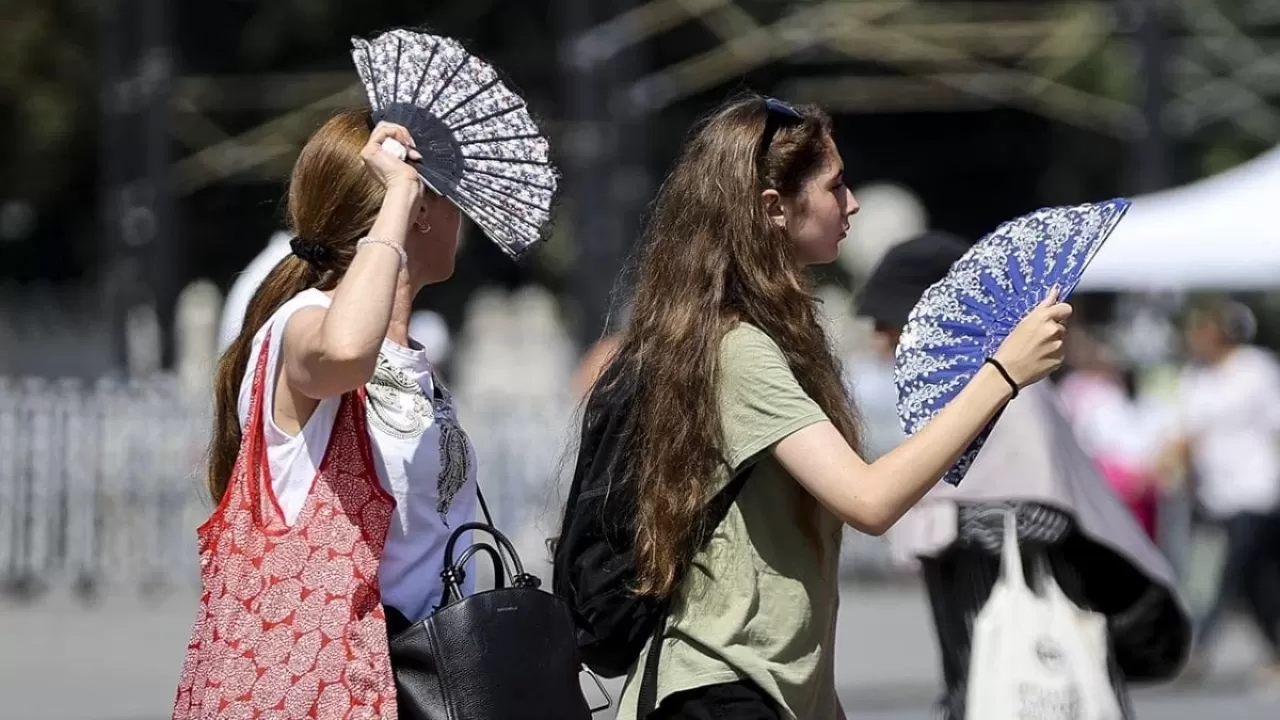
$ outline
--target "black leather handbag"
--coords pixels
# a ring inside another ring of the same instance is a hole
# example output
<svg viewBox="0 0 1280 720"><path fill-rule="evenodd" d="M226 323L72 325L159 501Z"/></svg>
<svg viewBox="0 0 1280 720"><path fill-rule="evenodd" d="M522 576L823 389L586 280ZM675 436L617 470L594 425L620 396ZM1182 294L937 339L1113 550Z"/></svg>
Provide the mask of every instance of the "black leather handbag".
<svg viewBox="0 0 1280 720"><path fill-rule="evenodd" d="M580 683L581 666L573 620L568 606L557 597L540 589L541 580L526 572L512 544L494 525L481 497L486 522L467 523L456 528L446 544L442 577L445 587L440 605L425 619L411 625L389 607L390 657L396 686L400 720L589 720L596 709L588 707ZM489 556L494 568L495 588L463 597L462 587L466 564L477 555ZM460 536L469 531L491 535L494 544L477 541L455 556ZM605 688L592 676L603 695Z"/></svg>

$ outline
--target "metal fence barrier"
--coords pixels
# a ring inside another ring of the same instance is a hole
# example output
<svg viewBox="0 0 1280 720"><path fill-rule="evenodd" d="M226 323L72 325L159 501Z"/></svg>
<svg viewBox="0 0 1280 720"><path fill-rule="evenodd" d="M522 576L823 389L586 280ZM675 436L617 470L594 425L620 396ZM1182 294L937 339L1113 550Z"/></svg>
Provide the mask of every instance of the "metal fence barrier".
<svg viewBox="0 0 1280 720"><path fill-rule="evenodd" d="M0 592L19 597L37 597L47 589L70 589L90 597L106 591L150 592L194 587L198 582L194 528L207 516L212 504L205 493L202 470L210 425L208 399L191 397L173 376L159 375L132 381L109 377L90 382L73 379L0 378ZM518 541L524 552L539 553L554 533L572 459L569 441L573 417L570 404L534 396L459 399L460 414L476 445L480 481L497 515L496 521ZM889 573L889 557L881 540L851 535L845 551L845 572L875 578Z"/></svg>
<svg viewBox="0 0 1280 720"><path fill-rule="evenodd" d="M173 378L163 376L136 383L108 377L89 384L76 379L48 380L40 378L0 379L0 576L8 590L29 595L54 585L69 584L90 593L118 583L135 583L146 587L191 581L195 569L193 527L209 505L198 497L196 472L204 448L201 438L207 427L207 413L192 410Z"/></svg>

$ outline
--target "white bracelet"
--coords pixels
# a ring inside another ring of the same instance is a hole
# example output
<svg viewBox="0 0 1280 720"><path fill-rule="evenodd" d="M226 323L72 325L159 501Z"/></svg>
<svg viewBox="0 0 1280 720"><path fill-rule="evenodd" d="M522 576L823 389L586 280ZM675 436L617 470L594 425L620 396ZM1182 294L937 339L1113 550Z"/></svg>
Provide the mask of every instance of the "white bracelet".
<svg viewBox="0 0 1280 720"><path fill-rule="evenodd" d="M383 245L392 249L398 253L400 260L400 269L403 270L407 268L408 260L407 254L404 248L388 240L366 236L360 239L356 244L357 250L366 245L373 244Z"/></svg>

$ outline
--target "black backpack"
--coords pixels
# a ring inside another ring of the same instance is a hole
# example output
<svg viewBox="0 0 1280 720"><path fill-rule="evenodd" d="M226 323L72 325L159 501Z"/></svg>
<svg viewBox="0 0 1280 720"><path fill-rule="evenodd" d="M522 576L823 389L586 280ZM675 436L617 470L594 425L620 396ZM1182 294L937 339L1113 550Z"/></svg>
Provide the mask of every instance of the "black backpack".
<svg viewBox="0 0 1280 720"><path fill-rule="evenodd" d="M636 576L634 552L636 499L633 470L635 423L634 406L639 392L635 373L622 369L624 362L611 363L585 405L577 461L553 560L553 591L567 602L575 614L579 651L585 666L604 678L624 675L638 659L648 639L663 631L668 601L635 595ZM728 511L742 485L744 472L722 489L708 505L700 542L705 544ZM648 654L641 690L641 708L652 709L658 652Z"/></svg>

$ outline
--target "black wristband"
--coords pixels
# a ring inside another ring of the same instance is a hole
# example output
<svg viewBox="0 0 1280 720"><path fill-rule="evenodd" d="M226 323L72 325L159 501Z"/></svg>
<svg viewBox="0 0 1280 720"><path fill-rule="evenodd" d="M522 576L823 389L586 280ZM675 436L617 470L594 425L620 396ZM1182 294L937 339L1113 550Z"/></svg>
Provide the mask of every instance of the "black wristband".
<svg viewBox="0 0 1280 720"><path fill-rule="evenodd" d="M998 360L993 357L987 357L983 362L989 364L996 369L1009 385L1012 390L1011 399L1016 398L1019 393L1019 385L1012 377Z"/></svg>

